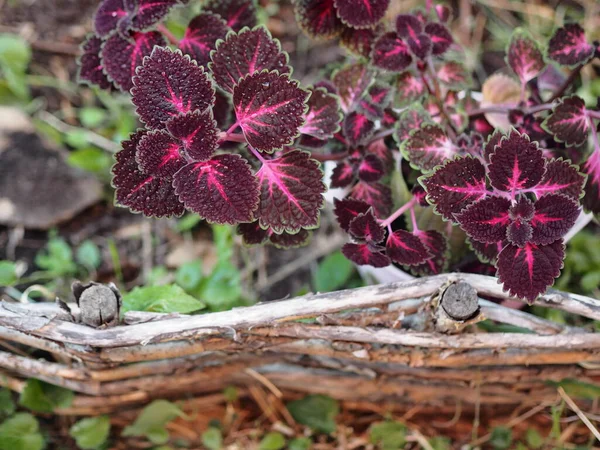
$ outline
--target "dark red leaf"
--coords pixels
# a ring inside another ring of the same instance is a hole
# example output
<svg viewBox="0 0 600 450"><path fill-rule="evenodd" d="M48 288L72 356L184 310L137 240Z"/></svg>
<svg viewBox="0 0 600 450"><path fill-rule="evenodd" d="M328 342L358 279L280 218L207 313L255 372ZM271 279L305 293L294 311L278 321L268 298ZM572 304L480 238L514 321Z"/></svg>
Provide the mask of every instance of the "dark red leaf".
<svg viewBox="0 0 600 450"><path fill-rule="evenodd" d="M305 118L305 122L300 128L300 133L312 136L322 140L333 137L340 129L340 123L343 117L337 96L330 94L323 88L309 88L311 95L308 102L308 112Z"/></svg>
<svg viewBox="0 0 600 450"><path fill-rule="evenodd" d="M441 127L432 123L425 123L422 127L415 132L411 132L411 136L401 144L400 149L405 158L408 159L412 166L419 170L430 171L447 160L453 157L456 153L456 149L451 140L446 135Z"/></svg>
<svg viewBox="0 0 600 450"><path fill-rule="evenodd" d="M318 225L320 210L323 206L326 187L322 180L322 174L318 162L310 158L310 153L294 150L278 158L264 161L262 166L257 173L261 192L259 209L257 214L262 227L269 227L276 233L286 232L295 233L302 228L314 228Z"/></svg>
<svg viewBox="0 0 600 450"><path fill-rule="evenodd" d="M440 23L430 22L425 27L425 31L429 36L431 40L432 44L432 54L436 56L445 53L449 49L453 42L452 36L448 30L446 26Z"/></svg>
<svg viewBox="0 0 600 450"><path fill-rule="evenodd" d="M219 128L223 129L227 129L232 123L232 116L233 108L231 102L231 97L227 95L220 90L215 90L215 103L213 109L212 107L213 114Z"/></svg>
<svg viewBox="0 0 600 450"><path fill-rule="evenodd" d="M505 244L501 241L494 243L482 243L472 239L468 237L468 242L471 247L481 262L495 264L499 253L501 252Z"/></svg>
<svg viewBox="0 0 600 450"><path fill-rule="evenodd" d="M271 233L269 240L271 244L280 249L287 249L303 247L309 243L311 236L311 232L305 229L302 229L298 232L293 234L285 232L279 234L275 233Z"/></svg>
<svg viewBox="0 0 600 450"><path fill-rule="evenodd" d="M233 92L235 86L246 76L265 70L271 71L276 70L281 74L291 74L291 69L288 65L288 55L282 51L279 41L272 38L268 30L262 26L251 30L243 30L238 34L229 34L226 40L218 43L216 51L211 54L212 61L209 65L217 85L227 92Z"/></svg>
<svg viewBox="0 0 600 450"><path fill-rule="evenodd" d="M507 63L518 77L523 85L537 76L545 67L543 56L536 42L525 30L518 28L513 33L507 52Z"/></svg>
<svg viewBox="0 0 600 450"><path fill-rule="evenodd" d="M485 162L489 164L490 160L491 154L493 154L497 147L500 143L501 139L506 136L497 128L489 137L485 145L483 154Z"/></svg>
<svg viewBox="0 0 600 450"><path fill-rule="evenodd" d="M118 88L124 91L129 91L133 86L132 79L136 72L136 68L142 65L144 58L150 55L155 46L165 46L166 42L161 34L155 31L146 33L134 33L130 38L126 39L117 34L113 34L104 44L101 52L102 62L108 76Z"/></svg>
<svg viewBox="0 0 600 450"><path fill-rule="evenodd" d="M578 65L587 63L592 57L595 51L594 46L587 41L583 28L578 23L570 23L561 28L557 29L550 41L548 47L548 57L562 65L573 67Z"/></svg>
<svg viewBox="0 0 600 450"><path fill-rule="evenodd" d="M321 149L327 144L328 140L321 140L317 138L307 135L301 135L298 139L296 146L303 147L309 149Z"/></svg>
<svg viewBox="0 0 600 450"><path fill-rule="evenodd" d="M586 210L597 214L600 213L600 150L596 149L582 167L583 172L587 175L587 180L584 189L585 194L582 200L582 204Z"/></svg>
<svg viewBox="0 0 600 450"><path fill-rule="evenodd" d="M378 105L373 103L366 97L359 101L357 108L357 112L367 117L368 120L375 121L384 117L384 109Z"/></svg>
<svg viewBox="0 0 600 450"><path fill-rule="evenodd" d="M573 95L573 96L561 98L558 104L553 110L543 123L544 129L553 135L555 140L559 142L563 142L568 146L578 146L583 144L587 141L590 129L590 124L587 117L585 102L580 97Z"/></svg>
<svg viewBox="0 0 600 450"><path fill-rule="evenodd" d="M351 261L358 265L368 265L379 268L388 266L391 262L389 258L379 250L373 249L367 244L346 243L342 248L342 253Z"/></svg>
<svg viewBox="0 0 600 450"><path fill-rule="evenodd" d="M511 244L518 247L524 247L531 239L533 234L533 230L532 226L527 222L518 220L510 223L507 229L506 237Z"/></svg>
<svg viewBox="0 0 600 450"><path fill-rule="evenodd" d="M334 200L334 212L341 227L344 231L349 232L350 222L360 214L365 213L370 209L370 205L363 201L351 198L347 198L340 200L336 198Z"/></svg>
<svg viewBox="0 0 600 450"><path fill-rule="evenodd" d="M474 240L485 243L493 243L504 240L506 236L506 231L510 221L508 211L510 207L510 201L504 198L493 196L489 196L469 206L461 212L455 215L456 220L458 221L462 229Z"/></svg>
<svg viewBox="0 0 600 450"><path fill-rule="evenodd" d="M544 245L549 244L564 236L572 227L577 219L581 211L577 202L570 198L560 194L549 194L542 197L535 202L535 214L530 222L533 228L532 243Z"/></svg>
<svg viewBox="0 0 600 450"><path fill-rule="evenodd" d="M498 256L497 266L498 270L497 275L503 286L504 290L517 297L526 299L531 303L550 286L558 276L563 265L564 251L564 244L561 239L549 245L537 245L530 243L521 248L511 245L507 245Z"/></svg>
<svg viewBox="0 0 600 450"><path fill-rule="evenodd" d="M443 272L447 264L446 253L448 249L447 239L440 233L434 230L424 231L419 230L414 233L420 240L432 256L425 261L424 263L410 266L411 272L417 275L435 275Z"/></svg>
<svg viewBox="0 0 600 450"><path fill-rule="evenodd" d="M394 155L391 151L386 144L384 139L378 139L369 144L366 150L366 154L372 154L376 156L383 162L384 172L386 173L394 169L395 165L395 159Z"/></svg>
<svg viewBox="0 0 600 450"><path fill-rule="evenodd" d="M198 111L171 118L166 124L167 129L171 135L178 139L181 144L182 149L190 160L201 161L211 158L217 148L219 131L212 116L211 109L201 113Z"/></svg>
<svg viewBox="0 0 600 450"><path fill-rule="evenodd" d="M509 210L509 217L513 220L519 220L530 221L533 217L535 213L535 204L524 195L520 195L515 203L512 204Z"/></svg>
<svg viewBox="0 0 600 450"><path fill-rule="evenodd" d="M380 243L385 238L385 229L380 226L371 209L370 208L367 212L359 214L350 222L349 229L349 233L353 238L375 244Z"/></svg>
<svg viewBox="0 0 600 450"><path fill-rule="evenodd" d="M297 21L302 30L313 37L330 38L338 35L344 27L340 19L338 18L334 4L334 0L297 0L294 2Z"/></svg>
<svg viewBox="0 0 600 450"><path fill-rule="evenodd" d="M376 82L369 88L368 92L368 96L371 102L383 108L387 108L389 105L393 96L394 92L393 88L389 84L382 82Z"/></svg>
<svg viewBox="0 0 600 450"><path fill-rule="evenodd" d="M490 193L487 189L486 184L485 168L477 158L465 157L447 162L430 175L420 179L427 192L429 201L433 204L436 212L440 214L447 220L456 221L455 215L471 204L486 197Z"/></svg>
<svg viewBox="0 0 600 450"><path fill-rule="evenodd" d="M346 161L339 162L333 170L331 178L331 188L343 188L349 186L355 180L355 175L353 167Z"/></svg>
<svg viewBox="0 0 600 450"><path fill-rule="evenodd" d="M451 15L451 11L448 5L440 4L434 6L434 8L438 17L439 21L445 23L449 21Z"/></svg>
<svg viewBox="0 0 600 450"><path fill-rule="evenodd" d="M384 26L379 24L374 27L370 28L359 29L343 26L343 30L340 36L340 44L349 51L354 54L368 58L370 57L376 39L384 32Z"/></svg>
<svg viewBox="0 0 600 450"><path fill-rule="evenodd" d="M547 162L546 166L546 170L540 183L533 187L531 191L535 193L538 198L549 193L559 193L577 200L581 197L585 180L585 176L580 173L578 167L573 165L568 161L560 159L554 159Z"/></svg>
<svg viewBox="0 0 600 450"><path fill-rule="evenodd" d="M402 38L415 38L423 32L423 24L420 19L416 16L412 14L399 14L396 19L396 31L398 35Z"/></svg>
<svg viewBox="0 0 600 450"><path fill-rule="evenodd" d="M108 89L113 85L104 72L100 56L102 41L103 40L92 34L87 36L86 40L82 45L82 50L83 52L79 59L78 80L80 82L84 82L90 85L96 85L101 89Z"/></svg>
<svg viewBox="0 0 600 450"><path fill-rule="evenodd" d="M347 25L354 28L367 28L373 26L383 18L391 0L334 0L334 4L339 18Z"/></svg>
<svg viewBox="0 0 600 450"><path fill-rule="evenodd" d="M359 100L363 97L374 80L374 73L366 64L356 63L345 67L333 73L332 79L338 95L342 111L347 113L354 110Z"/></svg>
<svg viewBox="0 0 600 450"><path fill-rule="evenodd" d="M136 149L142 138L146 135L146 131L138 131L127 140L122 143L123 149L116 154L116 164L112 167L113 178L112 183L116 190L115 193L116 203L128 207L131 211L140 212L147 216L158 217L181 216L184 211L184 205L178 200L173 187L171 178L161 178L144 174L139 168L136 158Z"/></svg>
<svg viewBox="0 0 600 450"><path fill-rule="evenodd" d="M244 245L249 246L261 245L265 243L269 238L269 231L264 229L259 225L259 220L247 223L241 223L238 225L236 230L237 234L242 236L242 240Z"/></svg>
<svg viewBox="0 0 600 450"><path fill-rule="evenodd" d="M145 30L152 26L162 19L170 10L174 6L179 2L176 0L137 0L138 6L131 20L131 28L135 30Z"/></svg>
<svg viewBox="0 0 600 450"><path fill-rule="evenodd" d="M105 37L113 31L117 30L119 21L130 16L132 12L126 8L123 0L104 0L100 5L97 10L94 17L94 28L97 35L101 37Z"/></svg>
<svg viewBox="0 0 600 450"><path fill-rule="evenodd" d="M416 76L409 70L398 75L395 86L396 90L395 102L396 106L403 106L415 102L425 95L427 89L425 84L422 79Z"/></svg>
<svg viewBox="0 0 600 450"><path fill-rule="evenodd" d="M502 139L495 149L490 158L491 162L488 167L489 173L489 178L493 187L502 191L514 193L520 190L531 188L538 184L541 180L545 171L545 160L542 152L538 147L537 143L530 141L528 137L513 130L508 136Z"/></svg>
<svg viewBox="0 0 600 450"><path fill-rule="evenodd" d="M413 38L407 38L407 42L410 49L415 56L421 60L425 60L430 53L432 49L432 42L429 35L423 33Z"/></svg>
<svg viewBox="0 0 600 450"><path fill-rule="evenodd" d="M392 261L398 264L409 266L422 264L434 255L425 246L418 237L413 234L403 230L398 230L389 235L386 241L386 252Z"/></svg>
<svg viewBox="0 0 600 450"><path fill-rule="evenodd" d="M186 164L186 161L180 152L180 142L164 130L155 130L145 135L137 146L136 159L142 172L149 175L160 177L167 177L172 178L174 174Z"/></svg>
<svg viewBox="0 0 600 450"><path fill-rule="evenodd" d="M390 215L392 204L392 197L390 187L379 182L371 183L359 182L352 190L350 196L357 200L361 200L373 207L375 214L378 218L382 219Z"/></svg>
<svg viewBox="0 0 600 450"><path fill-rule="evenodd" d="M220 16L210 13L202 13L191 20L183 38L179 42L179 47L183 53L191 56L200 65L206 67L210 60L210 52L216 48L217 40L225 38L229 29L224 21Z"/></svg>
<svg viewBox="0 0 600 450"><path fill-rule="evenodd" d="M190 163L182 168L175 174L173 183L176 193L187 208L197 213L209 222L225 224L233 224L252 221L259 201L258 183L248 164L239 154L220 154L206 161Z"/></svg>
<svg viewBox="0 0 600 450"><path fill-rule="evenodd" d="M383 69L396 72L400 72L406 69L412 62L412 57L410 53L408 45L394 32L390 32L383 35L379 38L375 42L372 54L372 60L374 65Z"/></svg>
<svg viewBox="0 0 600 450"><path fill-rule="evenodd" d="M383 161L377 156L373 154L367 154L361 162L358 168L358 175L361 181L368 182L375 182L380 180L384 176L386 172Z"/></svg>
<svg viewBox="0 0 600 450"><path fill-rule="evenodd" d="M270 72L258 72L243 78L233 91L233 103L237 121L250 145L261 151L270 152L291 144L298 135L299 128L304 122L304 116L307 109L306 102L311 94L299 88L298 81L290 80L287 75L280 75L276 71Z"/></svg>
<svg viewBox="0 0 600 450"><path fill-rule="evenodd" d="M437 76L440 81L450 89L458 91L472 87L472 82L471 77L464 65L456 61L447 61L437 68Z"/></svg>
<svg viewBox="0 0 600 450"><path fill-rule="evenodd" d="M145 59L142 67L137 69L137 76L133 77L132 100L141 119L149 128L164 128L166 123L171 117L197 110L203 111L214 104L215 98L214 89L204 69L178 51L174 52L166 48L156 47L149 58Z"/></svg>
<svg viewBox="0 0 600 450"><path fill-rule="evenodd" d="M398 121L396 122L395 127L394 137L399 146L405 140L409 138L411 130L419 129L424 122L430 120L429 114L419 105L407 109L402 113Z"/></svg>
<svg viewBox="0 0 600 450"><path fill-rule="evenodd" d="M257 9L255 0L209 0L205 5L203 9L219 15L226 21L227 26L236 32L240 31L242 28L247 27L251 28L257 25Z"/></svg>
<svg viewBox="0 0 600 450"><path fill-rule="evenodd" d="M374 132L375 124L364 114L360 113L357 111L353 111L345 117L343 124L343 132L349 145L356 146L364 143Z"/></svg>

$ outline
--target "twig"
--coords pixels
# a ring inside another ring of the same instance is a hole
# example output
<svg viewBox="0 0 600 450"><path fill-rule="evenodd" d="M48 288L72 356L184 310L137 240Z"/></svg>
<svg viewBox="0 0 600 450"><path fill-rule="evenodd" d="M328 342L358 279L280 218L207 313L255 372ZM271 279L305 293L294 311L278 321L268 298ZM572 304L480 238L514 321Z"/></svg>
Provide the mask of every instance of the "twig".
<svg viewBox="0 0 600 450"><path fill-rule="evenodd" d="M574 412L578 415L581 420L595 437L596 439L600 440L600 433L597 429L591 422L588 418L581 410L577 405L566 393L562 387L558 387L558 392L561 397Z"/></svg>

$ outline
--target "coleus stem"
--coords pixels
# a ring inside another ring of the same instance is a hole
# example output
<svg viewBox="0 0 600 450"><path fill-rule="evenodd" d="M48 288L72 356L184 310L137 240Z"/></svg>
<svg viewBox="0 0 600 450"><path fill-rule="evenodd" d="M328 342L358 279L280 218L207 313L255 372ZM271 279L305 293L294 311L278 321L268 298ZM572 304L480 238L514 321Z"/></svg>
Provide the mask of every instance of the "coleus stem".
<svg viewBox="0 0 600 450"><path fill-rule="evenodd" d="M574 69L564 81L562 85L556 90L549 100L550 103L559 98L562 97L565 92L573 83L574 79L578 76L585 64L580 64Z"/></svg>
<svg viewBox="0 0 600 450"><path fill-rule="evenodd" d="M349 153L346 149L346 151L334 154L327 154L311 153L311 158L316 160L320 162L333 161L339 161L344 159L349 156L348 155Z"/></svg>
<svg viewBox="0 0 600 450"><path fill-rule="evenodd" d="M394 221L404 213L414 207L417 201L418 200L414 197L402 206L386 219L379 224L383 227L386 227L387 225L391 225Z"/></svg>
<svg viewBox="0 0 600 450"><path fill-rule="evenodd" d="M179 39L163 24L159 24L157 27L157 31L158 31L164 35L171 44L179 46Z"/></svg>
<svg viewBox="0 0 600 450"><path fill-rule="evenodd" d="M538 113L544 111L551 110L556 104L552 102L544 103L539 105L535 105L527 108L520 108L519 106L507 105L494 105L486 107L478 108L472 110L467 113L468 116L471 117L488 113L504 113L508 114L512 110L519 110L526 114L533 114Z"/></svg>

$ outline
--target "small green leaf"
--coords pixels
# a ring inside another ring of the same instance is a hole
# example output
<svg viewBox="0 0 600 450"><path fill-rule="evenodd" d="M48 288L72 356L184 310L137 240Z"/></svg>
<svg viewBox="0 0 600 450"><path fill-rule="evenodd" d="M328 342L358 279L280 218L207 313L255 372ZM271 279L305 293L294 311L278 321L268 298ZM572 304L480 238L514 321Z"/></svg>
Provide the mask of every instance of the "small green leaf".
<svg viewBox="0 0 600 450"><path fill-rule="evenodd" d="M370 427L369 439L372 444L379 445L382 450L399 450L404 448L406 441L406 426L400 422L394 421L387 421L374 424Z"/></svg>
<svg viewBox="0 0 600 450"><path fill-rule="evenodd" d="M175 282L181 287L188 292L195 290L199 285L203 278L202 265L201 260L189 262L180 266L176 272L175 277Z"/></svg>
<svg viewBox="0 0 600 450"><path fill-rule="evenodd" d="M321 292L329 292L334 291L344 286L351 276L354 269L352 262L343 255L340 251L336 251L325 258L321 261L313 278L313 283L316 291Z"/></svg>
<svg viewBox="0 0 600 450"><path fill-rule="evenodd" d="M109 435L111 426L109 416L100 416L96 417L86 418L79 421L71 427L69 433L76 441L78 447L84 450L92 450L96 449L105 443Z"/></svg>
<svg viewBox="0 0 600 450"><path fill-rule="evenodd" d="M18 413L0 424L0 450L42 450L44 447L44 439L39 430L39 425L37 419L32 415L28 413Z"/></svg>
<svg viewBox="0 0 600 450"><path fill-rule="evenodd" d="M201 439L204 446L211 450L220 450L222 447L222 437L221 430L215 427L209 427L202 435Z"/></svg>
<svg viewBox="0 0 600 450"><path fill-rule="evenodd" d="M74 274L77 270L77 267L73 259L73 253L71 248L65 240L61 238L53 237L48 242L46 248L38 253L35 258L35 263L42 269L57 277Z"/></svg>
<svg viewBox="0 0 600 450"><path fill-rule="evenodd" d="M186 417L184 413L174 404L165 400L155 400L143 409L143 410L132 425L126 427L123 431L122 436L144 436L149 439L152 443L159 445L167 442L169 436L165 425L177 417Z"/></svg>
<svg viewBox="0 0 600 450"><path fill-rule="evenodd" d="M226 401L230 403L235 402L238 398L239 394L237 388L234 386L228 386L223 390L223 394Z"/></svg>
<svg viewBox="0 0 600 450"><path fill-rule="evenodd" d="M210 276L203 280L197 292L197 296L205 301L212 311L223 311L231 309L239 304L240 299L242 295L242 290L239 270L229 262L220 262L213 270Z"/></svg>
<svg viewBox="0 0 600 450"><path fill-rule="evenodd" d="M233 226L213 224L211 228L213 233L213 241L217 250L218 260L221 262L225 262L229 263L233 254L234 238L235 234Z"/></svg>
<svg viewBox="0 0 600 450"><path fill-rule="evenodd" d="M74 393L70 390L35 379L29 379L20 395L19 404L33 411L44 413L51 413L57 408L66 408L70 406L74 397Z"/></svg>
<svg viewBox="0 0 600 450"><path fill-rule="evenodd" d="M285 438L281 433L277 432L270 432L262 439L259 445L259 450L280 450L284 448L286 444Z"/></svg>
<svg viewBox="0 0 600 450"><path fill-rule="evenodd" d="M500 426L501 427L495 427L492 431L490 439L490 444L493 448L497 450L501 450L508 449L512 442L512 429L508 428Z"/></svg>
<svg viewBox="0 0 600 450"><path fill-rule="evenodd" d="M582 277L580 282L581 286L584 290L588 292L592 292L600 287L600 270L596 271L587 273Z"/></svg>
<svg viewBox="0 0 600 450"><path fill-rule="evenodd" d="M192 230L196 225L203 220L196 214L187 214L178 221L176 227L177 231L184 232Z"/></svg>
<svg viewBox="0 0 600 450"><path fill-rule="evenodd" d="M310 450L312 443L312 442L309 438L305 437L298 437L300 438L296 438L289 442L288 446L288 450Z"/></svg>
<svg viewBox="0 0 600 450"><path fill-rule="evenodd" d="M526 432L526 439L529 449L537 449L541 448L544 444L545 440L544 439L537 430L529 428Z"/></svg>
<svg viewBox="0 0 600 450"><path fill-rule="evenodd" d="M201 309L205 307L203 303L197 299L189 295L178 285L163 285L159 286L155 286L137 287L123 296L123 302L122 311L144 311L164 313L172 313L176 312L183 313L190 313Z"/></svg>
<svg viewBox="0 0 600 450"><path fill-rule="evenodd" d="M14 95L18 97L22 100L27 100L29 96L29 90L25 80L25 73L28 65L31 59L31 50L30 46L26 40L17 35L11 34L0 34L0 71Z"/></svg>
<svg viewBox="0 0 600 450"><path fill-rule="evenodd" d="M309 427L315 431L329 434L334 432L336 428L335 418L339 413L339 406L338 402L330 397L323 395L317 394L315 395L310 395L302 399L293 401L287 404L287 408L295 420L300 423Z"/></svg>
<svg viewBox="0 0 600 450"><path fill-rule="evenodd" d="M18 280L16 264L14 262L2 260L0 263L0 286L9 286L13 284Z"/></svg>
<svg viewBox="0 0 600 450"><path fill-rule="evenodd" d="M13 400L11 391L2 387L0 390L0 415L5 417L14 414L16 409L15 404Z"/></svg>
<svg viewBox="0 0 600 450"><path fill-rule="evenodd" d="M84 129L80 129L76 128L72 129L65 133L65 142L70 146L76 149L81 149L85 147L89 146L89 141L87 131Z"/></svg>
<svg viewBox="0 0 600 450"><path fill-rule="evenodd" d="M78 248L76 252L76 260L81 264L87 268L95 269L99 267L102 261L100 249L98 247L93 241L89 240L85 240Z"/></svg>
<svg viewBox="0 0 600 450"><path fill-rule="evenodd" d="M108 173L109 169L112 164L112 158L102 150L92 147L84 147L70 152L67 161L71 166L96 174Z"/></svg>
<svg viewBox="0 0 600 450"><path fill-rule="evenodd" d="M84 127L89 128L96 128L100 126L106 119L107 115L107 111L101 108L95 107L87 107L79 109L79 117L81 122Z"/></svg>
<svg viewBox="0 0 600 450"><path fill-rule="evenodd" d="M451 441L450 439L445 437L437 436L438 437L433 437L429 442L431 446L434 450L451 450Z"/></svg>
<svg viewBox="0 0 600 450"><path fill-rule="evenodd" d="M594 400L600 397L600 386L595 384L588 383L575 379L566 378L558 382L551 381L547 381L548 384L557 388L561 386L570 397Z"/></svg>
<svg viewBox="0 0 600 450"><path fill-rule="evenodd" d="M151 286L156 286L168 284L171 279L170 273L166 267L162 265L160 265L152 268L146 280L146 285Z"/></svg>

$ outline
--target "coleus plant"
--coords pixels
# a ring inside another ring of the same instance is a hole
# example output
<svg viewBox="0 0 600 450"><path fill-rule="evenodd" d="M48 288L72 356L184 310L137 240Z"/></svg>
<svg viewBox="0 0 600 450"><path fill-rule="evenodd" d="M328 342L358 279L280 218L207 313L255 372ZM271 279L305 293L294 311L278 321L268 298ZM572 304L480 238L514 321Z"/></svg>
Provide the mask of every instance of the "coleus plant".
<svg viewBox="0 0 600 450"><path fill-rule="evenodd" d="M600 112L569 92L576 84L578 74L600 51L578 24L567 24L554 32L545 53L527 31L516 29L508 46L506 62L511 74L495 77L514 85L515 96L491 105L470 92L476 87L449 29L450 9L427 1L424 9L388 18L389 0L294 0L299 27L315 38L339 38L351 58L313 86L303 87L293 79L287 54L265 28L256 26L256 5L250 0L208 1L200 15L191 19L182 39L177 39L160 22L172 8L187 2L173 0L103 0L95 17L95 32L84 44L79 78L100 88L128 90L144 127L124 142L113 169L117 203L149 216L180 216L186 209L211 222L235 224L246 245L271 244L285 248L303 245L317 226L326 188L320 162L332 163L329 185L340 192L333 205L340 226L351 238L342 251L353 262L380 267L395 264L422 276L448 270L495 271L504 288L515 296L532 301L550 286L561 270L564 254L564 239L584 210L600 213L600 147L597 134Z"/></svg>

